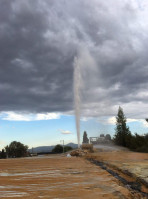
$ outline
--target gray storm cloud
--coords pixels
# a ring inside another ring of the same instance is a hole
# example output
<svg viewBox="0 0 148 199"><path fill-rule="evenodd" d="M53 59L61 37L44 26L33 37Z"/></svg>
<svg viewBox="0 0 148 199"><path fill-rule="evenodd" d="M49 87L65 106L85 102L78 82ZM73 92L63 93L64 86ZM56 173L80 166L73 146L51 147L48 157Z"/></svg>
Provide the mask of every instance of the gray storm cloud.
<svg viewBox="0 0 148 199"><path fill-rule="evenodd" d="M95 63L95 67L91 66L84 67L83 74L83 89L82 94L83 104L82 108L84 116L94 117L103 116L111 116L115 114L119 105L125 107L126 113L135 117L144 118L147 116L145 112L148 107L147 103L148 99L147 89L148 85L148 58L147 54L148 40L148 29L143 16L147 16L148 7L139 8L136 0L134 1L120 0L115 2L114 0L105 1L97 0L77 0L73 1L65 0L57 1L59 0L38 0L34 1L30 0L0 0L0 7L0 91L1 95L0 100L0 111L13 111L34 113L51 112L60 112L64 113L73 111L73 65L74 57L78 55L80 46L86 47ZM85 61L89 57L84 57Z"/></svg>

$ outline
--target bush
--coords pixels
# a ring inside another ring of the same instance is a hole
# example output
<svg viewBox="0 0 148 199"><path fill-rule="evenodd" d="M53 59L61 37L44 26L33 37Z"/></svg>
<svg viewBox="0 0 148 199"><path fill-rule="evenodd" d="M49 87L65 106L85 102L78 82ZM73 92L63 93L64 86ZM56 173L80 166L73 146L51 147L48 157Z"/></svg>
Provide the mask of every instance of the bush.
<svg viewBox="0 0 148 199"><path fill-rule="evenodd" d="M148 134L144 135L138 135L136 132L135 135L132 135L132 134L126 138L128 139L124 140L126 141L126 146L131 150L138 152L146 152L147 154L148 150Z"/></svg>
<svg viewBox="0 0 148 199"><path fill-rule="evenodd" d="M148 134L144 135L138 135L136 132L135 135L133 135L131 139L131 143L129 148L132 150L139 152L148 152Z"/></svg>
<svg viewBox="0 0 148 199"><path fill-rule="evenodd" d="M136 152L141 152L148 153L148 144L143 146L142 146L136 149Z"/></svg>

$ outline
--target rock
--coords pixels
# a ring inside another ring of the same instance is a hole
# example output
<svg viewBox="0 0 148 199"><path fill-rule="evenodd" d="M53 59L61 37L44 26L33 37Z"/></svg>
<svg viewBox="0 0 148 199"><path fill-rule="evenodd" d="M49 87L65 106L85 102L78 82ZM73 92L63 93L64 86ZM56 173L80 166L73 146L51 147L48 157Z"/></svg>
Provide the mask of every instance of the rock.
<svg viewBox="0 0 148 199"><path fill-rule="evenodd" d="M70 155L73 156L80 156L80 152L77 150L75 150L71 152Z"/></svg>
<svg viewBox="0 0 148 199"><path fill-rule="evenodd" d="M94 152L93 147L93 145L91 144L82 144L82 150L85 151L90 152Z"/></svg>
<svg viewBox="0 0 148 199"><path fill-rule="evenodd" d="M89 153L90 153L90 151L85 149L86 150L79 149L77 149L73 151L69 154L72 156L78 156L76 157L81 156L79 157L84 156Z"/></svg>
<svg viewBox="0 0 148 199"><path fill-rule="evenodd" d="M68 152L67 157L71 157L71 156Z"/></svg>

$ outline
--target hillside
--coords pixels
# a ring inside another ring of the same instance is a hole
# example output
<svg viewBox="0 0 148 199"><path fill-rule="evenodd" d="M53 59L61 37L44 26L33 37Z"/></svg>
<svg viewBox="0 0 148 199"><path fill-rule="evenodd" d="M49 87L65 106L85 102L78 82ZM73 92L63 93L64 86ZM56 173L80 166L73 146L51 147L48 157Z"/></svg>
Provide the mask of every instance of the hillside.
<svg viewBox="0 0 148 199"><path fill-rule="evenodd" d="M33 153L49 152L53 151L52 150L55 146L56 145L52 145L50 146L42 146L36 147L32 149L28 149L28 150L31 154L33 150ZM71 146L73 148L77 148L77 144L73 143L69 143L64 146Z"/></svg>

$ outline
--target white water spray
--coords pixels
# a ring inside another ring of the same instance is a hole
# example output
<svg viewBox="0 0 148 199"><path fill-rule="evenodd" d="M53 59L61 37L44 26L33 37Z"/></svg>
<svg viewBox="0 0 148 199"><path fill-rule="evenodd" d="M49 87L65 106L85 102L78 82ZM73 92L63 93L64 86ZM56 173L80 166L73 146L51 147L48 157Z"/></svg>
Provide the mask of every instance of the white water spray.
<svg viewBox="0 0 148 199"><path fill-rule="evenodd" d="M75 57L74 62L74 96L75 112L76 128L77 132L78 148L80 148L80 101L81 103L80 96L80 89L81 79L80 66L79 61L77 57Z"/></svg>
<svg viewBox="0 0 148 199"><path fill-rule="evenodd" d="M81 108L83 109L83 105L85 104L82 104L82 107L81 106L81 93L82 89L84 94L86 88L84 88L88 85L88 81L90 84L91 78L90 80L90 75L93 75L94 70L95 72L96 65L94 59L91 55L89 51L86 47L82 47L82 45L78 51L78 57L75 57L74 62L74 80L73 85L74 83L74 98L75 112L76 128L77 132L78 148L80 148L80 113ZM85 103L84 101L82 102Z"/></svg>

